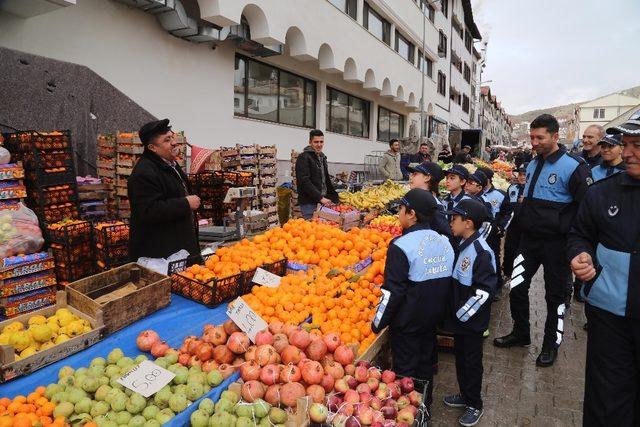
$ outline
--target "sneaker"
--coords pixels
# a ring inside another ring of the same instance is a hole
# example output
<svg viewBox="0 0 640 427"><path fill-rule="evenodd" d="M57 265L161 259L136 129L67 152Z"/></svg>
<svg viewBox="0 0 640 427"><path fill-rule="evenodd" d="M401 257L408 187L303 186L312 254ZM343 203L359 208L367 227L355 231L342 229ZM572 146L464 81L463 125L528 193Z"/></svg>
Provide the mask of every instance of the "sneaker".
<svg viewBox="0 0 640 427"><path fill-rule="evenodd" d="M478 409L468 406L467 406L464 413L458 420L459 424L466 427L475 426L480 420L483 414L483 409Z"/></svg>
<svg viewBox="0 0 640 427"><path fill-rule="evenodd" d="M483 338L488 338L490 334L490 330L488 329L484 331L483 334Z"/></svg>
<svg viewBox="0 0 640 427"><path fill-rule="evenodd" d="M467 407L466 402L464 398L461 394L456 394L452 395L444 396L443 400L444 404L450 407Z"/></svg>

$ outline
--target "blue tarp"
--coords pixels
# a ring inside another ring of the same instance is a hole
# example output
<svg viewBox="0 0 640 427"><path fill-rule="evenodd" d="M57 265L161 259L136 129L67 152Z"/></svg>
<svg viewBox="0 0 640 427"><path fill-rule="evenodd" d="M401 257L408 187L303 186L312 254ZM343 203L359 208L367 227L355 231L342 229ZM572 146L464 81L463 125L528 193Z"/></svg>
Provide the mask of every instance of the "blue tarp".
<svg viewBox="0 0 640 427"><path fill-rule="evenodd" d="M135 358L138 354L144 354L136 348L136 339L140 332L147 329L153 329L172 347L177 348L181 346L184 338L190 335L200 336L204 325L208 323L213 324L220 324L229 318L226 315L226 303L213 309L209 309L202 305L176 295L172 293L169 306L115 333L89 348L38 370L31 374L0 385L0 396L11 398L18 394L26 395L39 386L57 382L59 369L67 365L76 369L82 367L88 367L92 359L98 357L106 357L112 349L119 348L128 356ZM168 425L173 426L189 425L189 416L197 407L197 402L185 411L174 418ZM206 396L215 401L233 380L237 379L237 373L216 388L212 389Z"/></svg>

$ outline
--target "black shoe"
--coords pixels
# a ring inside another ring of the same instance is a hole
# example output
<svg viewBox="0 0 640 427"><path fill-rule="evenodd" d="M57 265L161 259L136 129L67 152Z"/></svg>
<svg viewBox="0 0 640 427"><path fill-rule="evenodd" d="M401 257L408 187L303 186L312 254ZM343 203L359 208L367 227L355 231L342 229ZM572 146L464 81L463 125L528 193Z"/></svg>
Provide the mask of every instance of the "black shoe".
<svg viewBox="0 0 640 427"><path fill-rule="evenodd" d="M518 346L527 346L531 344L530 338L516 335L513 331L511 333L502 337L495 338L493 342L495 346L502 348L506 348Z"/></svg>
<svg viewBox="0 0 640 427"><path fill-rule="evenodd" d="M553 365L556 359L557 355L557 349L553 348L547 349L543 348L536 360L536 365L540 367L548 367Z"/></svg>

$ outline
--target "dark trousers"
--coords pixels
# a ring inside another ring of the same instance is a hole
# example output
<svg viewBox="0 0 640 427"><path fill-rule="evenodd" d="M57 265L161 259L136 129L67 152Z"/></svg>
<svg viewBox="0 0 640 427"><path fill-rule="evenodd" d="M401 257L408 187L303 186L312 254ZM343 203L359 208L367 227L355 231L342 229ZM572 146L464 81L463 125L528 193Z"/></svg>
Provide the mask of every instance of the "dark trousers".
<svg viewBox="0 0 640 427"><path fill-rule="evenodd" d="M502 238L498 235L497 230L494 226L491 232L487 239L487 243L494 253L495 257L496 265L497 279L497 288L500 289L504 285L504 281L503 276L499 267L501 263L501 251L502 253L501 244Z"/></svg>
<svg viewBox="0 0 640 427"><path fill-rule="evenodd" d="M585 303L586 314L589 326L588 331L583 426L588 427L604 426L631 427L640 425L640 320L624 318Z"/></svg>
<svg viewBox="0 0 640 427"><path fill-rule="evenodd" d="M408 376L429 382L426 405L430 406L432 397L433 383L433 365L435 355L437 353L436 340L436 320L431 326L422 329L419 333L408 334L402 331L390 328L389 340L392 356L392 366L394 371L401 376Z"/></svg>
<svg viewBox="0 0 640 427"><path fill-rule="evenodd" d="M463 396L467 405L477 409L483 409L483 404L481 394L483 371L483 339L482 334L454 334L454 345L456 368L457 379L461 395Z"/></svg>
<svg viewBox="0 0 640 427"><path fill-rule="evenodd" d="M570 269L566 256L566 237L555 238L550 236L545 238L522 236L514 263L514 269L512 273L510 299L511 315L514 323L513 332L521 337L530 337L529 308L529 290L532 278L542 265L544 269L545 298L547 307L547 314L545 324L543 348L560 347L564 331L564 317L566 290L566 284Z"/></svg>
<svg viewBox="0 0 640 427"><path fill-rule="evenodd" d="M502 268L504 276L510 278L513 270L513 263L517 253L521 237L521 231L517 227L513 227L508 229L506 233L504 248L504 252Z"/></svg>

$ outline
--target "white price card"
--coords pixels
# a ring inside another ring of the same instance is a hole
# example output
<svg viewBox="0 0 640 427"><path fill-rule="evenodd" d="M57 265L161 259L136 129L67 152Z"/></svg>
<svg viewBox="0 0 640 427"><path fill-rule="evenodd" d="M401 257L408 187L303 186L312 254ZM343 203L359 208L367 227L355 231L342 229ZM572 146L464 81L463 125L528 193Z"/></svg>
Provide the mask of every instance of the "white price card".
<svg viewBox="0 0 640 427"><path fill-rule="evenodd" d="M261 268L257 268L252 280L256 284L268 287L274 288L279 286L281 279L281 277L268 271Z"/></svg>
<svg viewBox="0 0 640 427"><path fill-rule="evenodd" d="M147 398L156 393L166 385L170 383L175 376L175 374L161 367L150 361L145 360L117 380L118 383L131 390L138 393Z"/></svg>
<svg viewBox="0 0 640 427"><path fill-rule="evenodd" d="M240 296L236 300L229 304L226 313L229 317L241 330L247 334L251 341L255 343L255 338L258 332L262 331L268 328L268 324L256 313L248 305Z"/></svg>

